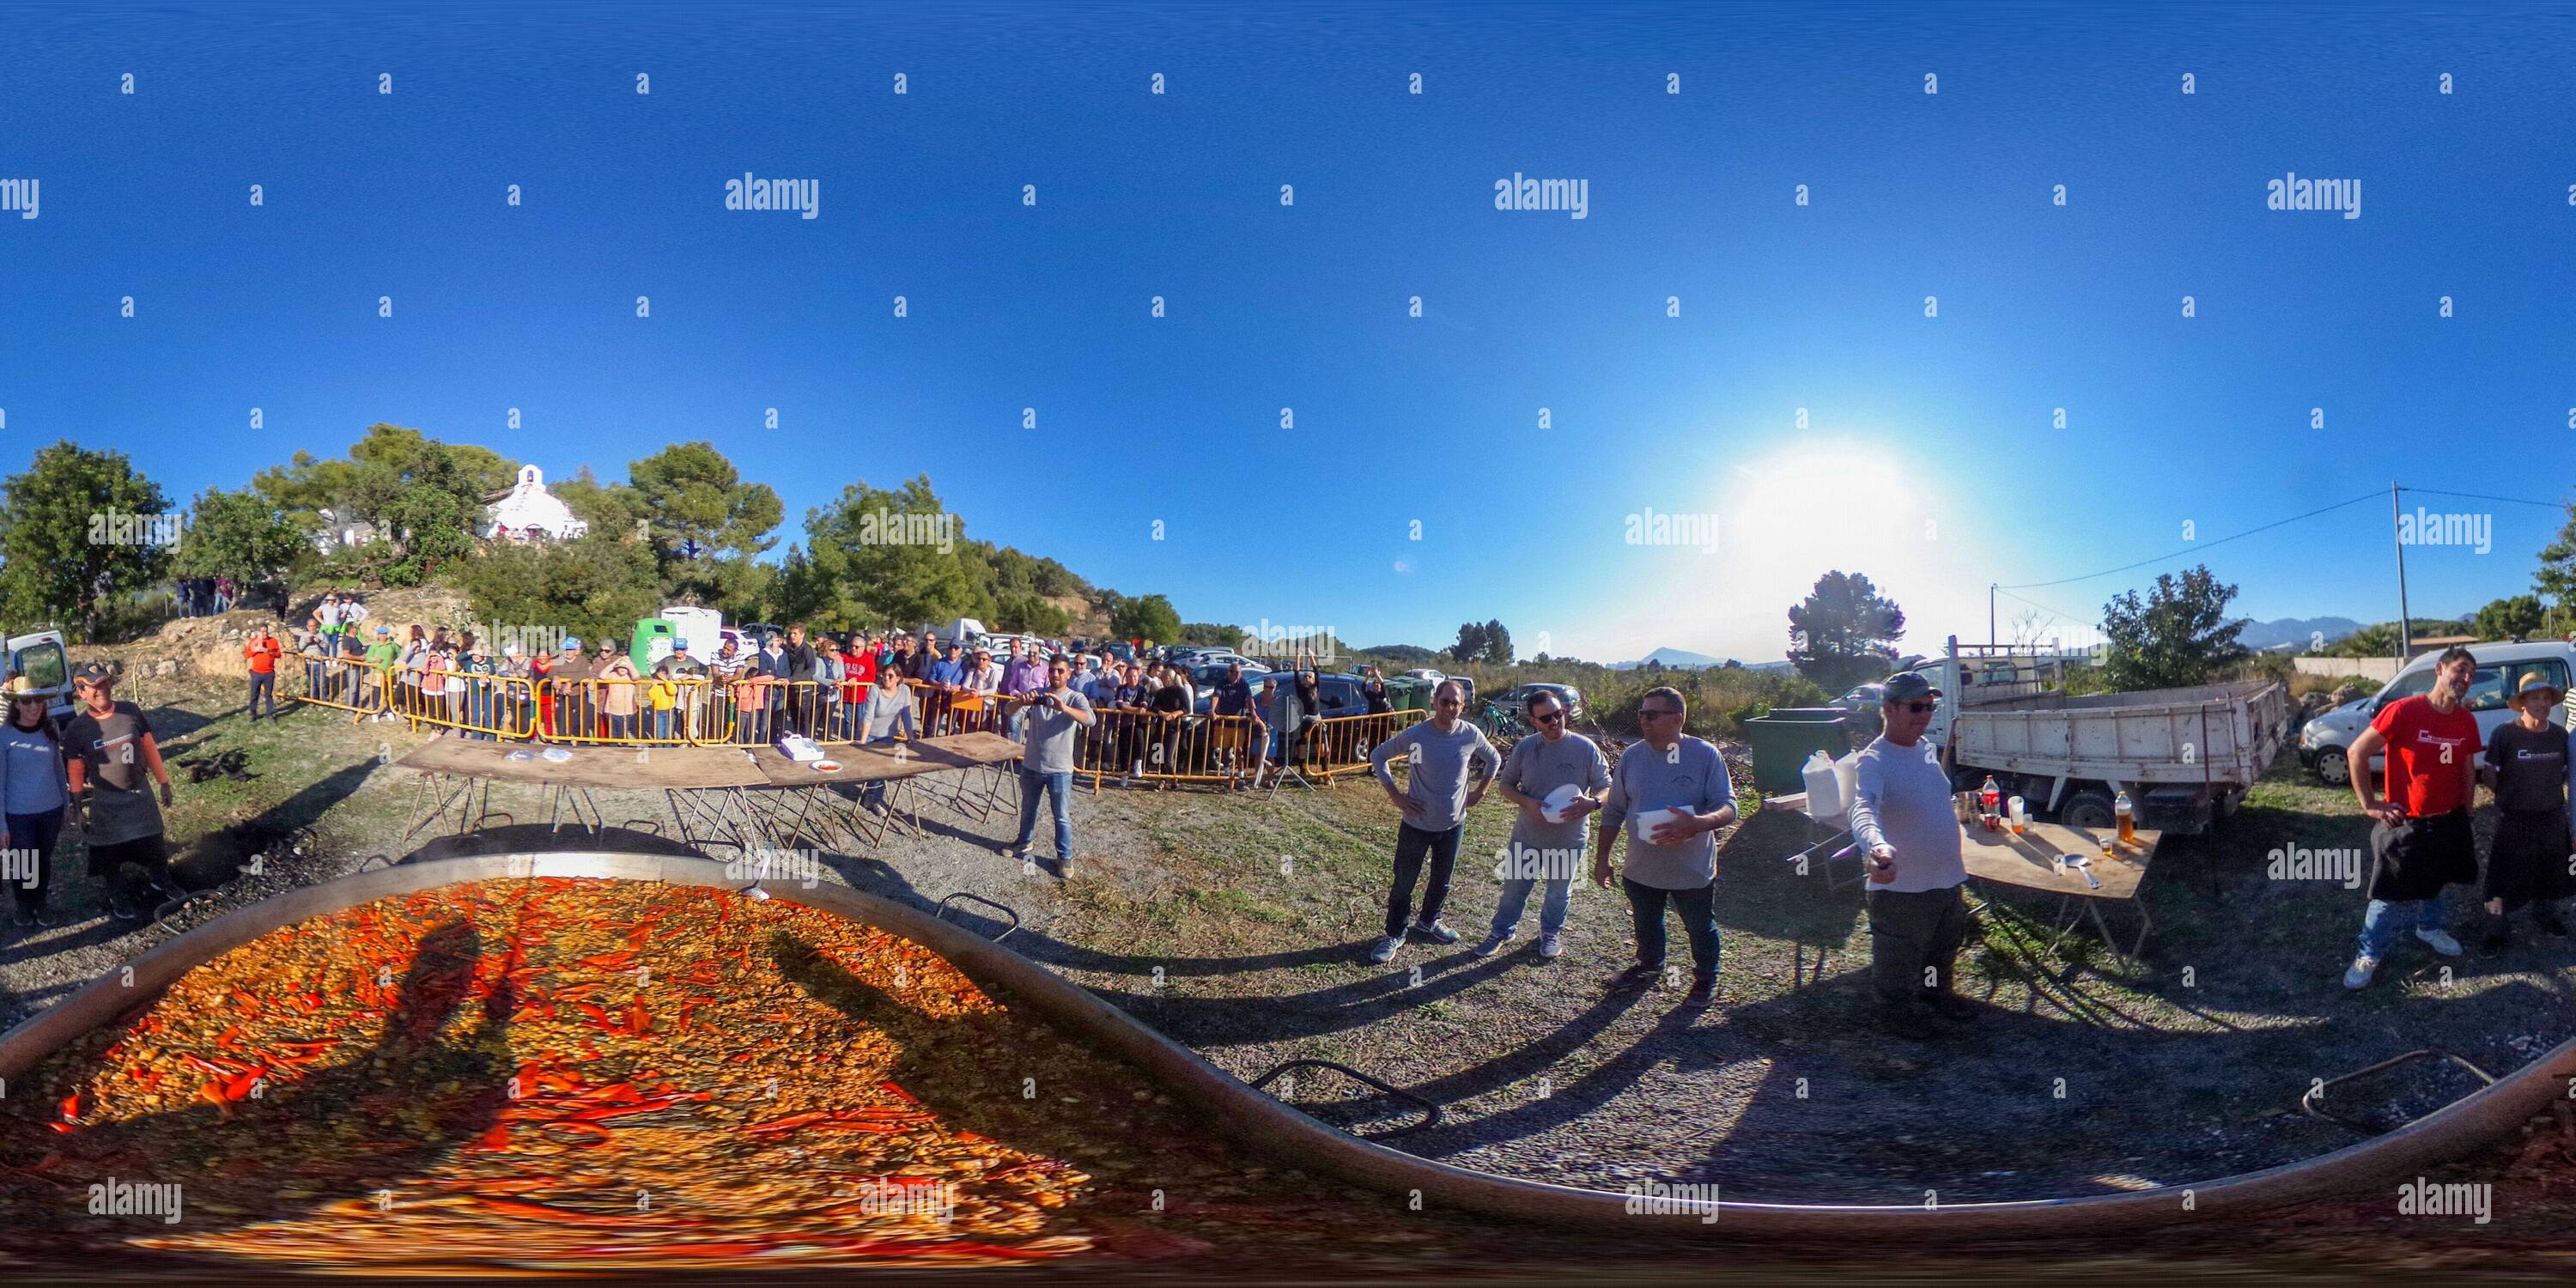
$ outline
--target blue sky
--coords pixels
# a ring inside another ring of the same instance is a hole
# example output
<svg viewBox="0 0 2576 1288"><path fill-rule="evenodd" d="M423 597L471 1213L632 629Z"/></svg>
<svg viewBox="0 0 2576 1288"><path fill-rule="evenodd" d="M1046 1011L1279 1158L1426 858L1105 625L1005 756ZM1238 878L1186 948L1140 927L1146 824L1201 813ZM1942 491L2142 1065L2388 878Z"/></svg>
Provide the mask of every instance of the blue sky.
<svg viewBox="0 0 2576 1288"><path fill-rule="evenodd" d="M1332 627L1350 641L1446 643L1461 620L1503 619L1520 646L1613 661L1663 645L1760 661L1781 653L1787 605L1828 566L1870 572L1910 611L1914 647L1984 633L1987 583L2045 582L2168 552L2389 485L2566 500L2576 374L2564 351L2576 313L2576 48L2567 11L2241 6L2103 13L2089 6L1792 9L1717 6L887 7L268 10L12 10L0 54L0 176L41 179L40 218L1 217L0 469L58 437L122 448L177 498L304 450L333 455L379 419L607 478L666 442L709 438L801 515L849 483L927 474L973 534L1058 558L1101 585L1171 595L1187 619ZM2208 552L2252 616L2395 615L2387 505L2359 505ZM2563 511L2424 495L2411 505L2491 515L2491 550L2410 549L2417 613L2453 613L2520 591ZM820 217L724 210L723 181L743 174L819 180ZM2155 568L2027 592L2074 637ZM2264 184L2285 174L2361 180L2361 216L2266 210ZM1583 178L1587 215L1494 209L1497 178ZM1629 545L1630 515L1711 516L1716 548Z"/></svg>

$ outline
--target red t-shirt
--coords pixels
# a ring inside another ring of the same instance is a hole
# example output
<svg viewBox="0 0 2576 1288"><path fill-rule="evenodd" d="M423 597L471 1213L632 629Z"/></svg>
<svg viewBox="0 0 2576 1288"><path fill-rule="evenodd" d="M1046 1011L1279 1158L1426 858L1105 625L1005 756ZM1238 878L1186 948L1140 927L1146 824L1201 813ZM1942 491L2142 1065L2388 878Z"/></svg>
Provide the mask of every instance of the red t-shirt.
<svg viewBox="0 0 2576 1288"><path fill-rule="evenodd" d="M2475 717L2461 706L2443 714L2426 697L2418 695L2384 706L2371 724L2385 739L2384 796L2417 818L2442 815L2467 806L2468 779L2464 766L2472 765L2483 747Z"/></svg>
<svg viewBox="0 0 2576 1288"><path fill-rule="evenodd" d="M257 636L244 648L244 655L249 661L251 671L255 674L272 674L281 652L280 644L273 637Z"/></svg>

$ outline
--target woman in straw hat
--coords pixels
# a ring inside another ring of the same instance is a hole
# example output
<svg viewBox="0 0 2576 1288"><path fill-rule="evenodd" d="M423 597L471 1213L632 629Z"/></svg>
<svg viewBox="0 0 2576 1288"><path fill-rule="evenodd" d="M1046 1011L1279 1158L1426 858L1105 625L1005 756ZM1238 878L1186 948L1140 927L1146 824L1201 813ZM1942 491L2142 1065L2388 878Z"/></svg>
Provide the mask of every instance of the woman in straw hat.
<svg viewBox="0 0 2576 1288"><path fill-rule="evenodd" d="M2514 693L2519 719L2496 729L2488 744L2480 777L2494 794L2500 817L2489 854L2484 883L2488 928L2482 947L2493 952L2509 944L2509 919L2514 911L2528 906L2537 927L2552 936L2568 933L2557 904L2576 892L2576 864L2571 864L2570 733L2555 717L2565 694L2544 675L2534 671L2521 676Z"/></svg>

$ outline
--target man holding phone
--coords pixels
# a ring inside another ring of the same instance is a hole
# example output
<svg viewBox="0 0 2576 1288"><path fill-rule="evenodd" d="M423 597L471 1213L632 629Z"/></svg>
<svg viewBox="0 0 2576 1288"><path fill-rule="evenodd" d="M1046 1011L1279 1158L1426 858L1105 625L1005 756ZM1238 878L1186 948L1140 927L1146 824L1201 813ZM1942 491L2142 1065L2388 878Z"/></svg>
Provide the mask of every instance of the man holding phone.
<svg viewBox="0 0 2576 1288"><path fill-rule="evenodd" d="M1047 663L1045 688L1015 701L1020 736L1025 749L1020 769L1023 792L1019 838L1003 851L1006 858L1026 855L1033 840L1040 794L1044 793L1052 806L1058 877L1068 876L1073 844L1069 808L1076 749L1083 731L1096 721L1091 702L1069 687L1071 665L1060 655Z"/></svg>
<svg viewBox="0 0 2576 1288"><path fill-rule="evenodd" d="M1919 672L1905 672L1888 680L1882 699L1883 732L1859 754L1851 830L1870 862L1865 898L1872 937L1872 978L1886 1027L1900 1036L1923 1039L1936 1033L1931 1018L1965 1022L1977 1018L1977 1009L1955 993L1955 958L1971 926L1961 889L1965 882L1963 842L1939 748L1923 738L1944 694Z"/></svg>

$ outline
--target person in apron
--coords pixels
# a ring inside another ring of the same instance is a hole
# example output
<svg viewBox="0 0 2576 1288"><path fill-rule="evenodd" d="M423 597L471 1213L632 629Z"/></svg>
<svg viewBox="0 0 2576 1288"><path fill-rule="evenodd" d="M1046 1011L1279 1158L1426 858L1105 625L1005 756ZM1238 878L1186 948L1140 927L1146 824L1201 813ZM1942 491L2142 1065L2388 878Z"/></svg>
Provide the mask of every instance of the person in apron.
<svg viewBox="0 0 2576 1288"><path fill-rule="evenodd" d="M2480 947L2497 952L2507 947L2512 913L2529 907L2534 925L2551 936L2568 933L2558 903L2576 892L2576 871L2571 871L2571 820L2569 808L2570 732L2553 720L2564 695L2536 671L2519 677L2514 702L2520 718L2497 729L2486 750L2480 776L2493 792L2500 816L2487 861L2483 890L2488 927Z"/></svg>
<svg viewBox="0 0 2576 1288"><path fill-rule="evenodd" d="M2482 744L2476 720L2463 703L2477 667L2468 649L2452 646L2437 658L2431 692L2388 703L2359 735L2346 755L2354 790L2366 814L2375 820L2368 902L2355 956L2343 980L2348 989L2366 988L2405 922L2412 922L2414 937L2443 957L2458 957L2463 950L2445 928L2444 885L2476 881L2475 837L2469 818L2477 783L2477 760ZM2370 757L2385 751L2384 800L2368 770Z"/></svg>

